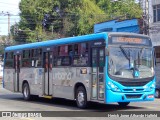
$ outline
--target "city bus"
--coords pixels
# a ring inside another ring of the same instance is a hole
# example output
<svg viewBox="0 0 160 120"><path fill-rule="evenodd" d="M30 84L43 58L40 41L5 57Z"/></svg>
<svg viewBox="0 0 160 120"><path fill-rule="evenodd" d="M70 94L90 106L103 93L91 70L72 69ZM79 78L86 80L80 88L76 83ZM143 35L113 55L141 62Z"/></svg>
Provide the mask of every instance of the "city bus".
<svg viewBox="0 0 160 120"><path fill-rule="evenodd" d="M110 103L117 103L121 106L127 106L130 102L147 101L154 101L155 87L154 58L154 49L151 40L148 36L133 33L109 32L111 33L104 32L102 33L93 34L64 38L60 38L56 40L50 40L7 47L5 48L3 85L5 89L15 92L19 92L23 94L24 100L29 100L36 96L47 98L63 98L73 100L75 100L79 108L86 108L89 101L107 104Z"/></svg>

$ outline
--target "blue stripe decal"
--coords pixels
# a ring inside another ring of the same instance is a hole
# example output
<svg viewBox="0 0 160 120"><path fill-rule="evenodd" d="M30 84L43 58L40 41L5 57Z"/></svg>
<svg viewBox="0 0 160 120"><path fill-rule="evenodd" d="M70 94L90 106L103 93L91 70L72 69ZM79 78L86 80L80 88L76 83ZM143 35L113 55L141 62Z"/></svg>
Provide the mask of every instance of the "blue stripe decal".
<svg viewBox="0 0 160 120"><path fill-rule="evenodd" d="M107 37L107 33L99 33L97 34L93 34L81 36L73 37L63 38L55 40L51 40L40 42L33 43L20 45L12 46L5 48L5 51L10 51L24 49L35 48L42 47L46 47L51 45L55 45L68 44L79 42L92 41L100 39L106 39Z"/></svg>

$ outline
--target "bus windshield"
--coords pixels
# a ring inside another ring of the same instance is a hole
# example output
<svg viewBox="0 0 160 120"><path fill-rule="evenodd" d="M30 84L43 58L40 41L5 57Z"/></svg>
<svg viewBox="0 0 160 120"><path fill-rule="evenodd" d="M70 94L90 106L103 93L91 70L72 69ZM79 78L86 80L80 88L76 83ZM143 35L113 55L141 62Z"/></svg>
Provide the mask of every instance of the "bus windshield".
<svg viewBox="0 0 160 120"><path fill-rule="evenodd" d="M128 78L146 78L151 77L154 75L153 66L153 53L152 48L144 48L143 46L139 47L132 47L120 45L121 46L110 46L109 49L109 57L108 70L110 75L115 77ZM138 76L135 77L134 73L135 73L136 70L138 72Z"/></svg>

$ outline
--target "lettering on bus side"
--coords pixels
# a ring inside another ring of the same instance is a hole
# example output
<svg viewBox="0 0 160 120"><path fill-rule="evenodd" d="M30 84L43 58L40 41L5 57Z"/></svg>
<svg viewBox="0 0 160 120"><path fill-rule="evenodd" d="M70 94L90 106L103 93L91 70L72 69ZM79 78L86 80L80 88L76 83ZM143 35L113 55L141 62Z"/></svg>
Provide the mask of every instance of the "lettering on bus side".
<svg viewBox="0 0 160 120"><path fill-rule="evenodd" d="M98 45L102 45L102 42L96 42L93 44L97 46Z"/></svg>
<svg viewBox="0 0 160 120"><path fill-rule="evenodd" d="M53 74L53 79L60 80L71 80L72 78L72 73L71 72L65 73L67 72L57 72Z"/></svg>
<svg viewBox="0 0 160 120"><path fill-rule="evenodd" d="M50 48L45 49L48 51L52 49Z"/></svg>
<svg viewBox="0 0 160 120"><path fill-rule="evenodd" d="M102 46L103 45L104 46L105 45L105 41L103 40L97 40L99 41L95 41L91 43L91 47L92 45L93 47L96 46Z"/></svg>

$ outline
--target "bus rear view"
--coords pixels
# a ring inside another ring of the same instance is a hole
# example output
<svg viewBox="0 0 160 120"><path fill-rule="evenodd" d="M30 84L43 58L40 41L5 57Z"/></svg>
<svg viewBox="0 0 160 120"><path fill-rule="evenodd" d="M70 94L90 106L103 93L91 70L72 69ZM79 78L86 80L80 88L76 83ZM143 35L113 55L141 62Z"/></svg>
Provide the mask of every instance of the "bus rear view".
<svg viewBox="0 0 160 120"><path fill-rule="evenodd" d="M140 35L131 34L127 34L123 35L119 33L114 34L113 32L113 34L109 34L108 43L108 47L106 51L109 51L108 58L107 56L106 63L106 101L107 103L114 102L118 102L120 106L121 105L127 105L131 102L144 101L150 101L154 100L155 85L154 68L154 52L152 46L151 40L148 37Z"/></svg>

